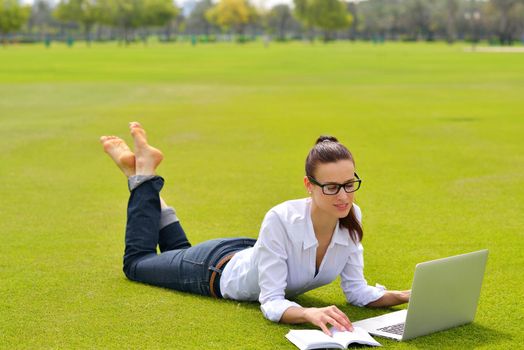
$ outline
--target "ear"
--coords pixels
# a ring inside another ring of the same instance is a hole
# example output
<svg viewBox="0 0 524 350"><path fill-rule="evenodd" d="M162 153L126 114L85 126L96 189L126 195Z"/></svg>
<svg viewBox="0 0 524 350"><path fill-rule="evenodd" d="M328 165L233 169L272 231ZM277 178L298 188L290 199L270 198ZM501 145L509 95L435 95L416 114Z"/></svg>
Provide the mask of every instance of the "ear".
<svg viewBox="0 0 524 350"><path fill-rule="evenodd" d="M313 193L312 192L312 189L313 185L309 180L307 176L304 176L303 182L304 180L304 185L309 194Z"/></svg>

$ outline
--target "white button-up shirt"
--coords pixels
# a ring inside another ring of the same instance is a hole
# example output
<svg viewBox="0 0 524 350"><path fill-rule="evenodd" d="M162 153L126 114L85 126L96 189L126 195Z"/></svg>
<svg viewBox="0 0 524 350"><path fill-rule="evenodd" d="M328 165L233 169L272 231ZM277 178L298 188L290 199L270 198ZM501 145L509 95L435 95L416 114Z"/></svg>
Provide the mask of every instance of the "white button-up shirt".
<svg viewBox="0 0 524 350"><path fill-rule="evenodd" d="M348 302L354 305L363 306L380 298L384 293L384 287L368 286L363 274L363 248L361 243L354 244L347 229L337 225L327 250L316 275L316 252L318 245L311 218L311 198L286 201L274 207L266 214L255 246L238 252L225 267L220 282L221 292L224 298L239 300L259 300L264 316L272 321L278 322L287 308L300 305L287 299L330 283L340 275L342 289ZM361 211L357 205L353 203L353 209L358 220L361 221Z"/></svg>

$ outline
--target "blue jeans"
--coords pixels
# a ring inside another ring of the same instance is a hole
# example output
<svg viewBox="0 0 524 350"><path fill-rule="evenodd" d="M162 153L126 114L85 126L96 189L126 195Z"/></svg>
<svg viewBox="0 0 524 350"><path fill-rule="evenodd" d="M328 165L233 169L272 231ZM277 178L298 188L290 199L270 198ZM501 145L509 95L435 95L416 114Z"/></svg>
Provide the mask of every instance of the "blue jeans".
<svg viewBox="0 0 524 350"><path fill-rule="evenodd" d="M128 204L124 259L123 268L125 275L131 280L171 289L203 295L211 295L210 286L211 274L216 271L219 278L224 266L220 269L216 269L217 263L226 256L243 249L253 246L257 240L249 238L230 238L216 239L204 242L195 246L191 246L182 227L178 221L170 224L160 230L159 226L161 211L159 193L165 181L160 177L156 177L141 184L131 192ZM221 297L220 290L215 288L216 295ZM158 244L161 253L157 254L156 248ZM215 282L215 286L220 285Z"/></svg>

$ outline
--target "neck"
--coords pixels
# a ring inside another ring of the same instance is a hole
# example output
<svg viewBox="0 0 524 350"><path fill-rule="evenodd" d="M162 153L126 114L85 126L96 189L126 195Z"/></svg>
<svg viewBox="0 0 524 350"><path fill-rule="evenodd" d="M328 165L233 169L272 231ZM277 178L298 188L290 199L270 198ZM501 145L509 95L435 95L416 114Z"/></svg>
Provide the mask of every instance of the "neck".
<svg viewBox="0 0 524 350"><path fill-rule="evenodd" d="M311 218L313 225L314 230L316 235L332 235L338 222L338 218L335 218L324 213L312 202L311 213Z"/></svg>

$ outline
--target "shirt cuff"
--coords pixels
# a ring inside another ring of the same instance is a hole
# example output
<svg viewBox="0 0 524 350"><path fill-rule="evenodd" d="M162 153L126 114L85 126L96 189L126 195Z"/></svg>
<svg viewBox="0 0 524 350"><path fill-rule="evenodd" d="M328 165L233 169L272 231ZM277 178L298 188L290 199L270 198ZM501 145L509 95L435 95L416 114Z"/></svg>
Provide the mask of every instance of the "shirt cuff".
<svg viewBox="0 0 524 350"><path fill-rule="evenodd" d="M362 304L360 305L355 305L358 306L366 306L366 305L379 299L384 295L386 291L386 287L377 283L376 284L373 288L373 286L368 286L368 293L366 293L366 296L361 299L359 304Z"/></svg>
<svg viewBox="0 0 524 350"><path fill-rule="evenodd" d="M275 322L279 322L283 314L288 308L293 306L298 307L302 307L298 304L290 301L286 299L278 299L276 300L272 300L265 303L261 305L261 310L264 316L269 320Z"/></svg>
<svg viewBox="0 0 524 350"><path fill-rule="evenodd" d="M128 178L128 187L130 192L131 192L138 187L143 183L157 177L156 175L133 175Z"/></svg>

